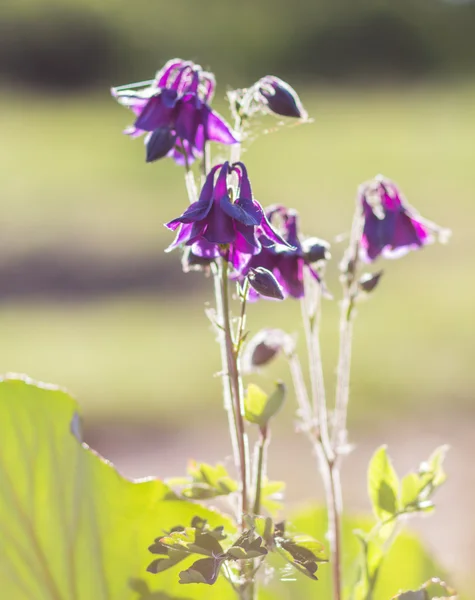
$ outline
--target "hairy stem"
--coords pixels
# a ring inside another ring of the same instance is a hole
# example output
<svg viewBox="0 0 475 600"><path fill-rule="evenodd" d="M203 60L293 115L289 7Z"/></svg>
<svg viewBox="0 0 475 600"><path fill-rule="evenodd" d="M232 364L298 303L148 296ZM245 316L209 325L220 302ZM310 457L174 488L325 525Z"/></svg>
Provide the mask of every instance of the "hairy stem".
<svg viewBox="0 0 475 600"><path fill-rule="evenodd" d="M226 339L224 325L225 320L223 306L224 308L224 301L222 293L222 286L220 268L216 263L212 263L212 267L216 306L216 318L218 339L221 355L223 392L224 405L228 418L229 429L233 452L234 461L236 469L239 473L240 467L240 455L237 432L237 428L235 412L235 407L228 366L228 357Z"/></svg>
<svg viewBox="0 0 475 600"><path fill-rule="evenodd" d="M267 449L269 438L268 434L269 432L267 425L260 428L260 434L259 439L256 445L255 483L254 485L255 491L254 495L253 514L255 515L259 515L261 510L261 504L262 482L265 475L265 470Z"/></svg>
<svg viewBox="0 0 475 600"><path fill-rule="evenodd" d="M339 348L339 354L337 370L337 381L333 431L332 432L332 440L333 446L337 451L347 444L347 430L346 426L349 397L353 328L353 315L354 300L348 293L342 302L340 319Z"/></svg>
<svg viewBox="0 0 475 600"><path fill-rule="evenodd" d="M349 245L343 261L341 278L343 291L343 297L340 310L340 337L335 406L332 436L332 445L338 455L340 451L347 443L347 418L349 398L353 327L354 310L359 291L358 286L358 274L359 250L363 224L361 210L357 204L354 216Z"/></svg>
<svg viewBox="0 0 475 600"><path fill-rule="evenodd" d="M341 533L341 487L338 467L330 440L322 361L319 338L321 289L319 284L307 273L305 279L305 296L302 302L302 314L308 349L312 402L305 401L307 408L303 415L310 413L312 422L307 427L307 434L312 441L318 461L324 485L328 518L328 536L330 547L330 560L332 572L333 592L333 600L342 600ZM294 363L293 368L293 379L297 381L300 389L302 385L298 380L300 376ZM303 397L303 390L298 394Z"/></svg>
<svg viewBox="0 0 475 600"><path fill-rule="evenodd" d="M241 483L241 525L244 516L248 511L248 460L247 437L244 425L244 414L242 384L239 369L239 362L232 334L231 319L229 303L229 284L228 280L229 264L224 257L221 261L222 268L220 280L223 312L223 325L227 364L227 372L231 390L233 403L239 456L239 468Z"/></svg>

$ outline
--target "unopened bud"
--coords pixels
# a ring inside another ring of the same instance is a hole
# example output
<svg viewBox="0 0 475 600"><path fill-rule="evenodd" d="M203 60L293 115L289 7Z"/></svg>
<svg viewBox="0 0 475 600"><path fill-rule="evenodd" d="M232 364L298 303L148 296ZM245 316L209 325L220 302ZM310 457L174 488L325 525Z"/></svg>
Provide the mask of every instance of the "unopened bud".
<svg viewBox="0 0 475 600"><path fill-rule="evenodd" d="M148 135L145 141L146 147L146 161L147 163L156 161L166 156L174 146L176 141L176 134L173 134L170 129L165 127L166 128L158 128Z"/></svg>
<svg viewBox="0 0 475 600"><path fill-rule="evenodd" d="M257 85L260 93L270 111L278 115L295 118L304 119L308 116L295 90L289 85L278 77L270 76L266 76L259 81Z"/></svg>
<svg viewBox="0 0 475 600"><path fill-rule="evenodd" d="M257 368L265 366L269 364L282 352L286 354L291 354L295 349L294 339L282 330L278 329L264 329L259 332L249 341L245 347L243 355L243 370L246 372L252 372Z"/></svg>
<svg viewBox="0 0 475 600"><path fill-rule="evenodd" d="M302 249L305 261L308 263L315 263L324 260L328 260L332 257L329 250L331 245L325 241L315 237L305 239L302 243Z"/></svg>
<svg viewBox="0 0 475 600"><path fill-rule="evenodd" d="M275 299L282 300L284 299L284 295L283 290L274 276L270 271L262 267L258 267L250 270L247 276L251 287L258 293L263 296Z"/></svg>
<svg viewBox="0 0 475 600"><path fill-rule="evenodd" d="M363 274L358 283L361 290L367 293L371 292L376 288L379 283L380 279L383 274L383 270L373 274L369 273Z"/></svg>

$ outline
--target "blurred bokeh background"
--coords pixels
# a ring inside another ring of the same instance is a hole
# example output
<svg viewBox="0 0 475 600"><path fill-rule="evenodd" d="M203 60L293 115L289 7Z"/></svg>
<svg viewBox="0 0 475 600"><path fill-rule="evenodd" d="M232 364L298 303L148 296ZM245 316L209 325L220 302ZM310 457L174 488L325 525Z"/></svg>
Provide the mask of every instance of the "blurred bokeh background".
<svg viewBox="0 0 475 600"><path fill-rule="evenodd" d="M329 284L338 298L337 264L345 243L334 241L349 229L357 184L381 172L398 182L411 203L427 217L454 230L452 241L384 265L385 276L373 299L361 305L356 330L351 409L352 439L357 445L344 470L347 503L357 510L366 509L364 474L367 460L378 444L388 441L398 469L414 468L438 443L450 442L449 481L440 496L440 513L422 525L423 534L459 582L468 580L475 557L473 441L475 367L475 283L473 277L475 197L475 2L434 0L299 0L241 0L238 4L216 0L159 2L111 0L3 0L0 6L0 193L2 201L0 248L0 371L20 372L67 387L81 401L88 440L131 476L181 474L189 457L213 461L229 455L224 412L221 408L218 353L203 308L212 298L211 282L198 274L182 274L178 255L162 252L172 237L161 225L181 212L187 203L182 170L167 160L146 166L143 145L120 134L133 116L109 99L109 86L152 77L156 69L173 56L195 60L218 75L217 108L226 116L225 90L249 84L267 73L283 77L298 89L314 123L298 127L262 117L244 151L256 195L263 205L280 202L299 209L304 231L334 242ZM288 479L290 502L322 497L319 479L307 476L315 464L305 441L293 434L294 399L290 397L271 446L270 476ZM283 305L266 301L251 307L249 327L278 326L299 334L299 306L290 300ZM336 355L337 301L325 303L323 342L327 381L332 390ZM288 378L282 361L257 378L265 388L278 376Z"/></svg>

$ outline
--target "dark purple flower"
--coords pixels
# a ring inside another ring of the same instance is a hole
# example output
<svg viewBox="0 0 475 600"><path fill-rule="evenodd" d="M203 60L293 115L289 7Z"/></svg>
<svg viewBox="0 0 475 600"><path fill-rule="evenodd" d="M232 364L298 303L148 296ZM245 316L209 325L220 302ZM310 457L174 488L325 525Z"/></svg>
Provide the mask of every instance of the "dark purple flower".
<svg viewBox="0 0 475 600"><path fill-rule="evenodd" d="M119 102L132 110L137 117L133 126L126 129L124 133L136 137L146 133L145 143L147 147L147 163L169 155L179 164L191 163L194 159L202 155L205 142L214 141L224 144L232 144L238 141L230 127L219 114L212 110L209 105L214 93L215 85L214 76L192 62L173 58L157 74L154 80L140 83L146 86L136 90L141 84L132 84L111 89L112 94Z"/></svg>
<svg viewBox="0 0 475 600"><path fill-rule="evenodd" d="M230 164L226 162L214 167L208 175L201 192L199 200L190 205L182 215L166 224L169 229L178 231L176 238L167 250L169 251L183 244L191 247L194 254L201 257L214 259L222 255L227 256L237 271L241 271L253 255L258 254L263 246L267 246L277 243L286 246L285 240L277 234L267 219L261 206L253 197L251 187L246 168L241 162Z"/></svg>
<svg viewBox="0 0 475 600"><path fill-rule="evenodd" d="M246 274L253 269L261 267L271 271L282 288L284 293L284 297L302 298L304 294L304 268L308 269L311 274L317 281L321 281L319 273L309 264L315 261L315 256L320 260L329 258L328 243L313 238L308 249L303 247L298 234L298 216L296 211L287 209L282 206L269 207L266 213L270 222L277 218L282 221L283 237L288 245L284 246L279 244L269 247L263 247L260 253L252 257L243 273ZM250 290L250 300L256 299L260 296L254 290Z"/></svg>
<svg viewBox="0 0 475 600"><path fill-rule="evenodd" d="M397 258L405 254L409 251L417 249L433 241L435 233L442 242L450 232L424 219L411 207L407 203L395 184L390 180L378 175L377 177L361 185L359 189L359 201L362 207L363 221L363 226L360 244L360 258L366 262L372 262L381 255L386 258Z"/></svg>
<svg viewBox="0 0 475 600"><path fill-rule="evenodd" d="M291 86L281 79L277 77L268 75L259 80L256 85L257 92L270 112L283 116L302 119L307 119L308 115L301 102L299 97L296 92Z"/></svg>

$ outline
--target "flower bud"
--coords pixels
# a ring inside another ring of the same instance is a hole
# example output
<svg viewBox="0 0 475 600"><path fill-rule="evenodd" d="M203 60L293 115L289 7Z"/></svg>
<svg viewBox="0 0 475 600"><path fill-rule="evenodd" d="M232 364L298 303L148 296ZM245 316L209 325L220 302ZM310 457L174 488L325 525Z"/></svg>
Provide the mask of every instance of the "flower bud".
<svg viewBox="0 0 475 600"><path fill-rule="evenodd" d="M324 260L328 260L332 257L329 250L330 246L329 243L316 237L308 238L302 242L302 250L304 259L306 263L313 263L318 262Z"/></svg>
<svg viewBox="0 0 475 600"><path fill-rule="evenodd" d="M383 271L380 271L376 273L369 273L363 274L358 283L361 290L367 293L371 292L376 288L379 283L380 279L383 274Z"/></svg>
<svg viewBox="0 0 475 600"><path fill-rule="evenodd" d="M303 106L297 94L293 88L281 79L273 76L267 76L258 81L258 87L260 94L263 98L269 110L274 113L282 116L302 119L306 119L308 115Z"/></svg>
<svg viewBox="0 0 475 600"><path fill-rule="evenodd" d="M283 290L274 276L271 272L263 267L258 267L250 270L247 276L251 287L258 293L263 296L275 299L282 300L284 299L284 295Z"/></svg>
<svg viewBox="0 0 475 600"><path fill-rule="evenodd" d="M265 366L271 363L279 354L282 351L287 354L292 353L295 348L294 340L282 330L278 329L264 329L259 332L249 341L245 347L243 355L243 368L244 372L252 372L257 368Z"/></svg>
<svg viewBox="0 0 475 600"><path fill-rule="evenodd" d="M175 145L176 137L169 128L164 127L156 129L146 137L145 141L146 147L146 161L147 163L156 161L166 156Z"/></svg>

